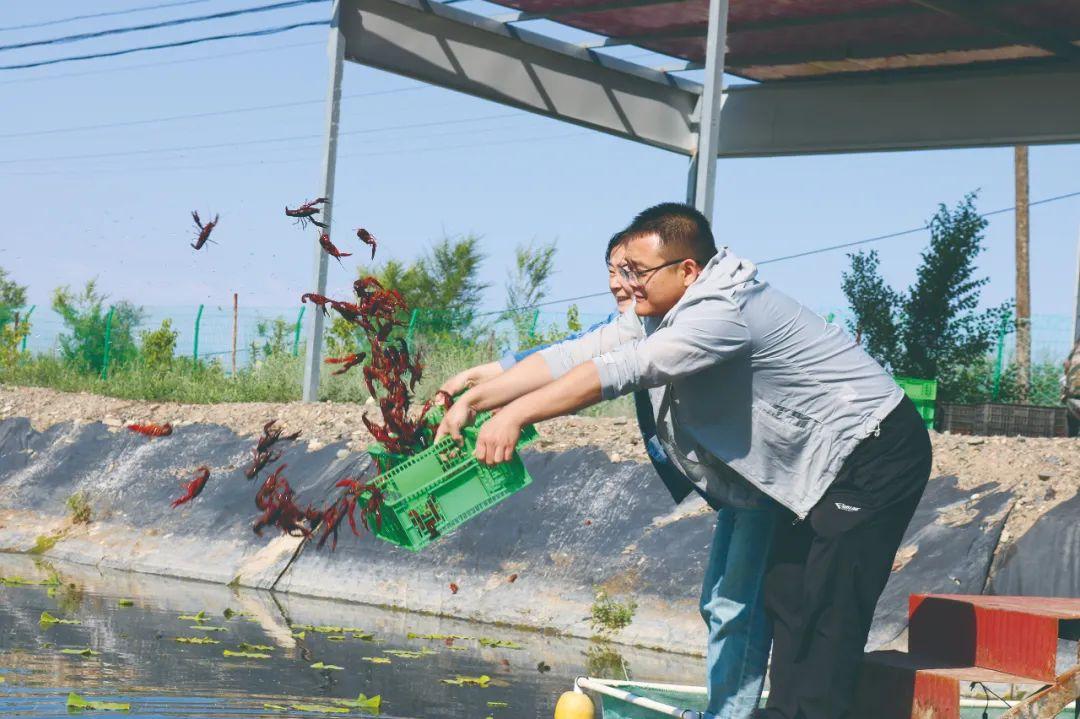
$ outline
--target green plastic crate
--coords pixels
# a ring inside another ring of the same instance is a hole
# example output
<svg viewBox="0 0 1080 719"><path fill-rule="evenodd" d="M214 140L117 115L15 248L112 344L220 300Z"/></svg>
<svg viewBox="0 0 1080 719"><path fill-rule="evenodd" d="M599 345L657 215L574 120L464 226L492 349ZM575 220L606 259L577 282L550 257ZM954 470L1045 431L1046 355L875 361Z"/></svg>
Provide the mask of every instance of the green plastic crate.
<svg viewBox="0 0 1080 719"><path fill-rule="evenodd" d="M384 492L380 527L371 516L368 523L373 533L381 539L413 551L419 551L478 514L528 485L532 480L516 451L508 462L490 467L480 464L473 456L479 427L491 417L490 413L480 413L472 426L462 430L464 443L461 447L448 437L410 457L402 459L373 480ZM517 445L519 449L538 438L535 428L530 425L525 427ZM432 431L441 419L442 411L434 410L427 418ZM379 444L368 448L374 457L397 459L387 455Z"/></svg>
<svg viewBox="0 0 1080 719"><path fill-rule="evenodd" d="M922 379L902 377L894 377L894 379L912 401L926 425L927 429L932 429L934 425L936 410L937 381Z"/></svg>

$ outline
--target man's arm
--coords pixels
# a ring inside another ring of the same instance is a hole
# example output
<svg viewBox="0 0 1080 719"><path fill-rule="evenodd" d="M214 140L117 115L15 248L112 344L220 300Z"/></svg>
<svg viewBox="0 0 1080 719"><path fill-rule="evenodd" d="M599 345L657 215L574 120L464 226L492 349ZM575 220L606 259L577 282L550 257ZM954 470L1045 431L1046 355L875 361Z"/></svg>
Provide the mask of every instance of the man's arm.
<svg viewBox="0 0 1080 719"><path fill-rule="evenodd" d="M498 361L492 361L466 369L450 377L440 386L439 391L455 396L465 390L487 381L501 374L504 370L504 366Z"/></svg>
<svg viewBox="0 0 1080 719"><path fill-rule="evenodd" d="M623 345L576 367L554 381L512 401L482 427L478 436L476 456L481 462L492 464L508 460L515 448L521 429L524 425L567 414L599 402L638 390L661 386L724 362L751 349L749 332L732 301L717 297L683 309L675 321L641 341Z"/></svg>

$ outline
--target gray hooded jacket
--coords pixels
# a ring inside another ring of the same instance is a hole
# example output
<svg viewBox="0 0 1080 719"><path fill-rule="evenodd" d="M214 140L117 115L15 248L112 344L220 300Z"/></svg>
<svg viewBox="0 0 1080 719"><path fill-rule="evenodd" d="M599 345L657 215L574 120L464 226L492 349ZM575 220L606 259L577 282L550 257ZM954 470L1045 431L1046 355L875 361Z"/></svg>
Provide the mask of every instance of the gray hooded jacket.
<svg viewBox="0 0 1080 719"><path fill-rule="evenodd" d="M649 390L661 440L680 469L709 497L721 503L738 506L753 505L755 495L748 483L803 518L827 490L847 456L903 400L903 392L885 371L846 334L788 296L756 279L757 267L722 247L679 301L664 317L639 319L632 310L575 340L556 344L540 352L555 378L590 360L599 369L603 398L609 399L641 389Z"/></svg>

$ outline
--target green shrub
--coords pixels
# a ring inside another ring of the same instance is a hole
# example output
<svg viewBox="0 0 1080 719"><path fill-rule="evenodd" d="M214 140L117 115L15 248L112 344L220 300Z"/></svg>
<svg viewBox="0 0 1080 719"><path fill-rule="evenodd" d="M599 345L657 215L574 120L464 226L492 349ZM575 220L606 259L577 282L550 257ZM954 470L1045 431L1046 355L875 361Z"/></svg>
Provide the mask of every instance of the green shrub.
<svg viewBox="0 0 1080 719"><path fill-rule="evenodd" d="M89 280L81 293L75 293L67 286L56 288L51 306L60 315L68 331L58 338L61 357L71 366L81 371L99 373L103 370L106 330L110 308L104 306L108 296L97 291L96 280ZM111 305L112 315L110 338L110 364L123 365L136 357L138 352L134 339L134 329L143 317L143 310L126 301L121 301Z"/></svg>
<svg viewBox="0 0 1080 719"><path fill-rule="evenodd" d="M22 344L24 340L30 333L30 323L21 319L19 311L3 311L8 308L0 308L0 367L12 367L22 356Z"/></svg>
<svg viewBox="0 0 1080 719"><path fill-rule="evenodd" d="M78 524L88 524L91 520L91 509L85 493L81 492L76 492L68 497L66 503L72 522Z"/></svg>
<svg viewBox="0 0 1080 719"><path fill-rule="evenodd" d="M594 631L602 635L613 634L631 625L637 606L636 602L632 599L622 603L612 597L603 589L597 588L594 600L590 613L590 623Z"/></svg>
<svg viewBox="0 0 1080 719"><path fill-rule="evenodd" d="M174 357L178 333L171 328L171 319L165 318L157 330L143 332L140 337L141 343L141 359L146 366L152 368L161 368L168 367L172 362Z"/></svg>

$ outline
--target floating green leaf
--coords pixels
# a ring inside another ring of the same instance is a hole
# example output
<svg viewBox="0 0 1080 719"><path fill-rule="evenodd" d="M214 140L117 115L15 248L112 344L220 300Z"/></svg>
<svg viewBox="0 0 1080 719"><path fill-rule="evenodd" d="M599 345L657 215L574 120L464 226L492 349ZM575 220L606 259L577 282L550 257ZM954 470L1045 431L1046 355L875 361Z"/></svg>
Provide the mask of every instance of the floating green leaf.
<svg viewBox="0 0 1080 719"><path fill-rule="evenodd" d="M352 638L358 639L366 641L374 641L374 635L372 634L361 632L351 633Z"/></svg>
<svg viewBox="0 0 1080 719"><path fill-rule="evenodd" d="M329 664L325 664L320 661L310 665L310 668L315 669L322 670L341 671L345 668L337 665Z"/></svg>
<svg viewBox="0 0 1080 719"><path fill-rule="evenodd" d="M445 634L421 634L409 632L406 638L413 639L438 640L442 641L449 640L467 640L472 638L470 637L461 635Z"/></svg>
<svg viewBox="0 0 1080 719"><path fill-rule="evenodd" d="M133 600L129 599L121 599L116 603L120 607L130 607L134 606Z"/></svg>
<svg viewBox="0 0 1080 719"><path fill-rule="evenodd" d="M87 647L83 648L65 648L60 650L60 653L64 654L86 656L86 657L99 655L99 653Z"/></svg>
<svg viewBox="0 0 1080 719"><path fill-rule="evenodd" d="M116 711L130 711L130 704L126 703L93 701L87 700L73 692L68 695L66 706L69 711L75 710Z"/></svg>
<svg viewBox="0 0 1080 719"><path fill-rule="evenodd" d="M498 648L517 649L524 649L524 646L513 641L507 640L499 640L481 637L478 640L481 646Z"/></svg>
<svg viewBox="0 0 1080 719"><path fill-rule="evenodd" d="M294 630L309 631L315 631L315 626L308 624L292 624L290 628Z"/></svg>
<svg viewBox="0 0 1080 719"><path fill-rule="evenodd" d="M0 684L5 683L6 679L3 675L0 675Z"/></svg>
<svg viewBox="0 0 1080 719"><path fill-rule="evenodd" d="M356 709L364 709L379 713L381 705L381 695L375 695L369 698L361 692L356 700L336 699L331 700L336 704Z"/></svg>
<svg viewBox="0 0 1080 719"><path fill-rule="evenodd" d="M346 637L343 635L329 635L325 637L328 641L344 641Z"/></svg>
<svg viewBox="0 0 1080 719"><path fill-rule="evenodd" d="M304 639L306 636L306 631L298 631L300 632L295 632L292 636L295 638L300 639Z"/></svg>
<svg viewBox="0 0 1080 719"><path fill-rule="evenodd" d="M472 677L459 675L453 679L441 679L440 681L445 684L457 686L461 686L470 685L482 687L487 687L491 680L488 675L482 675L478 677Z"/></svg>
<svg viewBox="0 0 1080 719"><path fill-rule="evenodd" d="M181 615L177 618L180 620L200 622L208 621L208 618L204 610L200 610L197 614L191 615Z"/></svg>
<svg viewBox="0 0 1080 719"><path fill-rule="evenodd" d="M263 706L264 709L276 711L287 711L288 707L281 705L274 704L268 703L264 703Z"/></svg>
<svg viewBox="0 0 1080 719"><path fill-rule="evenodd" d="M411 659L423 657L425 655L421 652L405 650L384 650L384 653L395 657Z"/></svg>
<svg viewBox="0 0 1080 719"><path fill-rule="evenodd" d="M173 640L180 643L195 644L220 644L219 640L214 639L207 637L177 637Z"/></svg>
<svg viewBox="0 0 1080 719"><path fill-rule="evenodd" d="M487 701L487 706L490 708L505 708L509 707L509 703L502 701Z"/></svg>
<svg viewBox="0 0 1080 719"><path fill-rule="evenodd" d="M387 658L383 657L361 657L361 660L376 664L390 664L391 660Z"/></svg>
<svg viewBox="0 0 1080 719"><path fill-rule="evenodd" d="M271 655L263 653L243 651L234 651L227 649L223 649L223 656L228 657L248 658L255 659L266 659L271 658Z"/></svg>
<svg viewBox="0 0 1080 719"><path fill-rule="evenodd" d="M39 622L42 626L50 626L55 624L70 625L78 625L80 622L76 620L62 619L55 617L46 611L42 611Z"/></svg>
<svg viewBox="0 0 1080 719"><path fill-rule="evenodd" d="M330 634L340 634L346 630L342 626L321 625L310 628L317 633Z"/></svg>
<svg viewBox="0 0 1080 719"><path fill-rule="evenodd" d="M194 625L188 628L191 629L210 632L223 632L227 631L225 627L210 626L198 625Z"/></svg>
<svg viewBox="0 0 1080 719"><path fill-rule="evenodd" d="M349 709L344 707L339 707L323 705L309 704L292 704L291 708L298 711L310 712L342 714L343 713L349 713Z"/></svg>
<svg viewBox="0 0 1080 719"><path fill-rule="evenodd" d="M254 644L250 644L242 641L237 647L242 651L248 651L263 652L272 651L274 647L268 645Z"/></svg>

